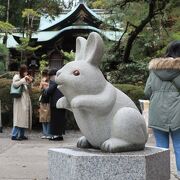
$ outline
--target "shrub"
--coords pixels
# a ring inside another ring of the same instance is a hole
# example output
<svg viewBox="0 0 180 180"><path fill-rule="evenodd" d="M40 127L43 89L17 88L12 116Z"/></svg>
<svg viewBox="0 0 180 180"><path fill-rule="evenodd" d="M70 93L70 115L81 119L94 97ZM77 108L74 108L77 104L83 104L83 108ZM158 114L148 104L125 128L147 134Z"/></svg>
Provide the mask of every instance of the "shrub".
<svg viewBox="0 0 180 180"><path fill-rule="evenodd" d="M141 85L145 84L147 78L149 74L148 67L147 69L148 63L146 62L137 62L135 63L125 64L121 64L118 66L118 70L108 73L109 79L112 83L117 84L126 84L124 83L131 84L141 84Z"/></svg>
<svg viewBox="0 0 180 180"><path fill-rule="evenodd" d="M5 72L5 67L4 62L0 62L0 74Z"/></svg>
<svg viewBox="0 0 180 180"><path fill-rule="evenodd" d="M12 99L9 93L10 93L10 88L11 80L4 78L0 78L0 94L1 106L2 118L3 124L7 125L11 125L12 123L13 122L9 120L12 119L13 107L12 108L13 103Z"/></svg>

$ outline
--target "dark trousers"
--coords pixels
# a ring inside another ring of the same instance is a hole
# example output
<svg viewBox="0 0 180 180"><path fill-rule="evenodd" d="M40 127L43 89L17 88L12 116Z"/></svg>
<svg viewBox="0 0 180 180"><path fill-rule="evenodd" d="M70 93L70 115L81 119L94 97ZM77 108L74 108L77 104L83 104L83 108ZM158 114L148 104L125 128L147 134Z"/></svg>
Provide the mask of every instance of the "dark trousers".
<svg viewBox="0 0 180 180"><path fill-rule="evenodd" d="M53 135L62 135L65 129L65 121L66 123L65 116L65 110L63 109L58 109L54 107L51 107L51 113L50 128L50 134Z"/></svg>

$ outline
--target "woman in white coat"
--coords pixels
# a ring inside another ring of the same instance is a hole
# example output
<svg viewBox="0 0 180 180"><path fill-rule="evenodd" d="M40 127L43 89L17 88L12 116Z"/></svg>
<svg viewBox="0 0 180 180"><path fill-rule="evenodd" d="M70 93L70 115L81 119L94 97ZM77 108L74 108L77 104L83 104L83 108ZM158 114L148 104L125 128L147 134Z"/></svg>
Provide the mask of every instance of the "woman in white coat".
<svg viewBox="0 0 180 180"><path fill-rule="evenodd" d="M11 139L14 140L24 140L28 139L24 134L25 128L31 128L32 124L32 113L31 100L29 94L29 85L30 85L32 81L32 77L28 76L28 70L26 65L21 65L19 70L19 74L15 74L13 78L13 82L12 82L14 87L18 87L22 85L23 89L22 94L20 98L14 98L13 111L13 124L12 135Z"/></svg>

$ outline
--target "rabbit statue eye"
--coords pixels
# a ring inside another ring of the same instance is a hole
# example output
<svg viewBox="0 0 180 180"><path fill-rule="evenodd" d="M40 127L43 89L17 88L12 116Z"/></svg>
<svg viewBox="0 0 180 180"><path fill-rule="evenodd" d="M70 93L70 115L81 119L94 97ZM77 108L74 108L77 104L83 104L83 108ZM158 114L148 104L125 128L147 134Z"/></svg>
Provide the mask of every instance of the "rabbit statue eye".
<svg viewBox="0 0 180 180"><path fill-rule="evenodd" d="M73 70L73 75L77 76L81 75L80 74L79 70L75 70L74 72Z"/></svg>

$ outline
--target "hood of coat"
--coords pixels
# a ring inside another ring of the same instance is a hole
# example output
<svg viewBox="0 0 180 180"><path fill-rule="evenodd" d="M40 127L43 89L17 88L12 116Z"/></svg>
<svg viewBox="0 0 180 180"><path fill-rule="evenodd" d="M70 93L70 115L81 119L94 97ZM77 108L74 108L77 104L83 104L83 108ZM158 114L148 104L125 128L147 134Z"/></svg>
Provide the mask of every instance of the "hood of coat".
<svg viewBox="0 0 180 180"><path fill-rule="evenodd" d="M180 58L173 58L170 57L166 58L160 58L152 59L149 64L149 70L152 70L161 80L165 80L168 81L172 80L179 75L180 75Z"/></svg>

